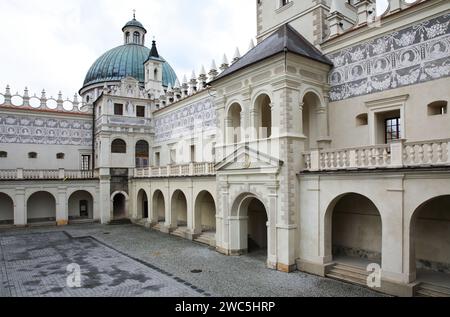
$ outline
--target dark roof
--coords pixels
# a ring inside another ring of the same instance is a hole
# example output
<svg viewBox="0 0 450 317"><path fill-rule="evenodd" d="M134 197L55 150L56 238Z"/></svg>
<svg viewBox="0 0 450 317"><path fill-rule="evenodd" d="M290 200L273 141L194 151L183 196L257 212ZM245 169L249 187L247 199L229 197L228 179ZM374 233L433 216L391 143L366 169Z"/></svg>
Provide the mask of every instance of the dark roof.
<svg viewBox="0 0 450 317"><path fill-rule="evenodd" d="M143 29L147 34L147 31L141 22L137 21L135 17L133 17L133 19L126 23L122 30L123 31L128 27L137 27Z"/></svg>
<svg viewBox="0 0 450 317"><path fill-rule="evenodd" d="M213 82L225 77L239 70L243 69L263 60L285 51L300 55L313 60L333 66L332 62L298 32L292 28L289 24L286 24L281 27L273 34L268 37L251 50L218 76Z"/></svg>

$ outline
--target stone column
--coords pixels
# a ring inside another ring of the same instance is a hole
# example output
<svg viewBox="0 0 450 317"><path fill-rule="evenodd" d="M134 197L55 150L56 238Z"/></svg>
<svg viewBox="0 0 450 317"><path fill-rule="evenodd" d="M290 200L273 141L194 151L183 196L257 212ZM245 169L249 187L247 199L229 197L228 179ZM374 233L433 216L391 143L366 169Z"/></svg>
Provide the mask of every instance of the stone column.
<svg viewBox="0 0 450 317"><path fill-rule="evenodd" d="M27 210L26 205L27 203L25 199L25 188L23 187L18 187L17 186L15 195L14 216L14 225L19 227L26 226L27 224Z"/></svg>
<svg viewBox="0 0 450 317"><path fill-rule="evenodd" d="M100 213L100 219L102 224L108 224L112 220L113 214L111 199L111 193L109 169L100 169L100 188L99 193L100 191L99 199Z"/></svg>
<svg viewBox="0 0 450 317"><path fill-rule="evenodd" d="M68 224L68 202L67 191L67 187L61 186L62 187L58 187L58 191L56 217L56 221L58 226L64 226Z"/></svg>
<svg viewBox="0 0 450 317"><path fill-rule="evenodd" d="M191 240L194 240L202 232L201 227L201 222L200 224L200 228L198 227L199 223L198 225L195 220L196 216L195 203L193 195L193 185L191 180L191 183L188 189L187 194L188 196L186 197L187 201L187 216L188 230L188 234L187 238Z"/></svg>
<svg viewBox="0 0 450 317"><path fill-rule="evenodd" d="M303 101L299 104L299 113L298 130L299 134L305 136L303 122L303 113L304 107L305 105Z"/></svg>
<svg viewBox="0 0 450 317"><path fill-rule="evenodd" d="M252 109L250 112L250 128L248 129L249 131L250 137L250 141L254 141L258 140L259 136L259 115L257 110L253 108Z"/></svg>
<svg viewBox="0 0 450 317"><path fill-rule="evenodd" d="M226 177L217 176L217 198L218 196L216 215L216 250L220 253L228 255L228 221L227 217L229 208L228 203L229 199L228 186L226 182Z"/></svg>
<svg viewBox="0 0 450 317"><path fill-rule="evenodd" d="M177 228L177 218L173 219L172 210L172 198L170 188L170 182L168 179L165 188L166 186L166 202L165 206L166 208L165 213L165 217L166 219L165 224L161 231L165 233L169 233L172 231Z"/></svg>
<svg viewBox="0 0 450 317"><path fill-rule="evenodd" d="M325 104L320 106L317 112L318 130L318 138L317 142L320 149L326 149L330 147L331 141L330 137L329 136L329 124L328 111L329 99L328 95L324 94L324 100Z"/></svg>

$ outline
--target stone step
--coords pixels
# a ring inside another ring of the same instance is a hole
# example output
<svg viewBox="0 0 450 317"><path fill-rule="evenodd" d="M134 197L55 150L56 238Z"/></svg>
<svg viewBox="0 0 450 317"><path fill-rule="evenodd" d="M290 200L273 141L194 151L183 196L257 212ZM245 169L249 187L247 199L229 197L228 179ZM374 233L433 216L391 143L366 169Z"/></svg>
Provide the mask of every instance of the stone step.
<svg viewBox="0 0 450 317"><path fill-rule="evenodd" d="M342 281L347 282L352 284L356 284L362 286L367 286L367 282L365 279L357 278L354 277L346 274L344 275L339 273L335 273L330 271L331 272L327 274L326 277Z"/></svg>
<svg viewBox="0 0 450 317"><path fill-rule="evenodd" d="M427 297L450 297L450 288L445 287L433 284L425 283L421 283L423 284L420 284L417 291L416 290L416 295Z"/></svg>
<svg viewBox="0 0 450 317"><path fill-rule="evenodd" d="M207 245L207 246L211 246L215 244L215 239L209 236L205 235L202 235L195 239L196 242Z"/></svg>
<svg viewBox="0 0 450 317"><path fill-rule="evenodd" d="M116 219L118 220L113 220L108 224L111 225L127 225L132 224L131 220L129 219Z"/></svg>
<svg viewBox="0 0 450 317"><path fill-rule="evenodd" d="M345 270L337 269L331 269L329 272L329 274L334 274L342 276L346 276L352 278L363 281L364 285L366 283L368 275L364 275L359 273L351 272Z"/></svg>
<svg viewBox="0 0 450 317"><path fill-rule="evenodd" d="M155 224L152 228L155 230L160 231L162 227L162 225L158 223L159 224Z"/></svg>
<svg viewBox="0 0 450 317"><path fill-rule="evenodd" d="M29 223L28 226L31 227L49 227L56 226L57 224L56 222L50 221L48 222L41 222Z"/></svg>
<svg viewBox="0 0 450 317"><path fill-rule="evenodd" d="M178 236L178 237L185 238L185 232L183 230L177 229L175 230L172 232L171 231L171 235Z"/></svg>
<svg viewBox="0 0 450 317"><path fill-rule="evenodd" d="M338 264L331 268L331 271L344 275L349 274L347 275L353 276L357 278L365 279L366 280L369 275L369 272L362 270L364 269L349 266L345 265L340 265Z"/></svg>

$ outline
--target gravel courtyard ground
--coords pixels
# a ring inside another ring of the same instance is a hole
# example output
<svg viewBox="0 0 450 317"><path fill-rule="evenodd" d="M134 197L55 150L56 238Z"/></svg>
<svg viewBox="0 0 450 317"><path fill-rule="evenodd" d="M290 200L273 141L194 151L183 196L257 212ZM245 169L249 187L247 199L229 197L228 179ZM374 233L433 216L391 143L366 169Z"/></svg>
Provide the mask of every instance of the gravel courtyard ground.
<svg viewBox="0 0 450 317"><path fill-rule="evenodd" d="M337 296L350 297L382 296L364 288L297 272L287 274L266 269L264 262L264 253L238 257L229 257L221 255L205 246L155 231L132 225L118 226L105 226L94 224L56 228L41 228L0 231L0 297L19 296L33 297L40 296L66 297L71 296L135 296L144 297L165 296L178 297L201 296L246 297L274 297L287 296L298 297ZM68 288L66 282L68 275L67 266L73 263L80 265L82 276L82 288Z"/></svg>

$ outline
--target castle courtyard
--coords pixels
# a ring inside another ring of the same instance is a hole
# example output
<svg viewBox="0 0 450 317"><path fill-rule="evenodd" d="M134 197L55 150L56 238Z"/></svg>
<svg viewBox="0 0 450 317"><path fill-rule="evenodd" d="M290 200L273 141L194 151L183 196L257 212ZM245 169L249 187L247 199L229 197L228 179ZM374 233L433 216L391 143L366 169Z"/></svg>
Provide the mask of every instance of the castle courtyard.
<svg viewBox="0 0 450 317"><path fill-rule="evenodd" d="M361 287L303 273L297 271L289 274L267 269L265 263L265 252L258 252L238 257L226 257L203 245L156 231L133 225L106 226L97 224L82 224L62 228L50 227L0 230L0 297L161 297L199 297L203 296L210 297L279 297L283 296L296 297L364 297L381 296L380 294ZM67 281L71 274L68 266L78 264L81 271L81 287L68 287Z"/></svg>

